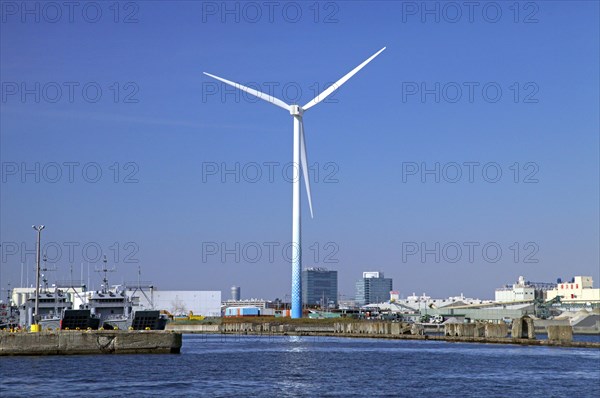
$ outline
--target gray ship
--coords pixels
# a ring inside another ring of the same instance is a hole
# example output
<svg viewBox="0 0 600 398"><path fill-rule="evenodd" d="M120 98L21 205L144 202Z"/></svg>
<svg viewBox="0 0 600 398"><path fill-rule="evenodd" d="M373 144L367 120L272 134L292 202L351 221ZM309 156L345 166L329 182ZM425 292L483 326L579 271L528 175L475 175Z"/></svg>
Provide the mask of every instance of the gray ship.
<svg viewBox="0 0 600 398"><path fill-rule="evenodd" d="M53 292L47 289L41 289L38 298L38 323L45 329L56 329L60 328L60 324L64 311L72 309L73 303L69 301L67 295L56 287ZM19 309L19 324L25 326L35 323L34 318L36 296L34 294L29 296L23 305Z"/></svg>
<svg viewBox="0 0 600 398"><path fill-rule="evenodd" d="M106 268L106 258L104 268L99 272L104 272L103 283L100 290L84 292L80 294L73 289L75 296L69 295L67 291L54 286L50 290L45 276L38 298L38 313L37 320L42 330L83 330L88 329L125 330L129 329L140 330L164 330L168 319L157 310L145 310L137 309L124 286L109 286L107 275L110 270ZM36 297L35 293L29 295L24 304L15 312L18 313L18 326L27 329L36 322L34 318ZM76 309L72 300L76 298L80 303Z"/></svg>
<svg viewBox="0 0 600 398"><path fill-rule="evenodd" d="M103 281L100 291L88 292L82 310L90 310L90 315L99 319L100 327L109 330L115 329L154 330L163 330L167 322L167 318L159 313L161 311L153 310L145 310L135 309L133 301L127 294L127 288L117 285L111 288L108 279L108 272L112 271L105 266L107 261L105 256L104 261L104 268L99 271L104 273Z"/></svg>
<svg viewBox="0 0 600 398"><path fill-rule="evenodd" d="M0 330L9 329L13 329L18 327L18 310L13 306L7 303L0 303Z"/></svg>

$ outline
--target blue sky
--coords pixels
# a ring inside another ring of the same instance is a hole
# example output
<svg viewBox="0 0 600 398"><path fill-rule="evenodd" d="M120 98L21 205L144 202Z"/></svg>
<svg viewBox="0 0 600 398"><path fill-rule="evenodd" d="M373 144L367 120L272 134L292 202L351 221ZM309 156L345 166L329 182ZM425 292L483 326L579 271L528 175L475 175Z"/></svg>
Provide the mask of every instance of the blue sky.
<svg viewBox="0 0 600 398"><path fill-rule="evenodd" d="M281 99L303 103L385 45L388 49L327 100L304 114L316 217L311 221L303 192L304 265L338 269L340 293L346 298L354 296L354 281L368 270L383 270L402 294L493 296L493 289L524 275L531 281L548 281L585 273L600 283L599 234L599 3L595 2L483 2L472 10L430 1L425 10L421 2L280 2L270 11L263 3L213 2L147 2L118 3L84 3L69 16L69 10L45 8L43 3L3 2L0 30L2 199L0 232L2 241L1 286L20 284L22 264L31 284L33 272L34 223L47 225L43 233L50 262L57 266L50 279L69 279L69 266L94 270L101 250L117 267L114 282L134 280L140 265L144 278L165 289L227 290L233 284L241 286L243 297L284 298L289 292L290 269L281 250L291 239L291 184L282 175L292 156L292 120L284 110L243 95L239 97L204 75L205 71L267 91ZM90 279L97 286L101 277L91 272Z"/></svg>

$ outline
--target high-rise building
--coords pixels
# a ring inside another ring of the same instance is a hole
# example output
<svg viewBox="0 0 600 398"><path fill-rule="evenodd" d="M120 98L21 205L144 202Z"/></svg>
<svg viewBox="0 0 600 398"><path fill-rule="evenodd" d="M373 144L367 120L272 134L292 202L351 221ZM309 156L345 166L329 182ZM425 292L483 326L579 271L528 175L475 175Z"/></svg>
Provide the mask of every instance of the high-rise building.
<svg viewBox="0 0 600 398"><path fill-rule="evenodd" d="M381 303L390 299L390 291L392 291L392 278L385 278L383 272L363 272L363 278L356 282L356 304L360 306L375 303Z"/></svg>
<svg viewBox="0 0 600 398"><path fill-rule="evenodd" d="M327 306L330 304L337 305L338 297L337 271L329 270L319 267L314 267L303 270L302 275L302 299L304 304L310 306L318 305L323 306Z"/></svg>

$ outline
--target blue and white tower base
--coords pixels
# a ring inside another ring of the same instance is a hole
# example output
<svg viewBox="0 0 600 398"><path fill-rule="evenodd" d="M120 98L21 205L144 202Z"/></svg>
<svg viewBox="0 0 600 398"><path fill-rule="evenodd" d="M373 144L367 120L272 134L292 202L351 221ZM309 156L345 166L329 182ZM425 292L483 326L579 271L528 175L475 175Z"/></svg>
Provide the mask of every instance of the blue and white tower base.
<svg viewBox="0 0 600 398"><path fill-rule="evenodd" d="M300 165L301 153L301 135L302 112L301 108L297 106L293 106L290 112L293 117L293 162L294 168L293 182L292 241L292 251L291 255L292 263L292 281L291 304L291 318L302 318L302 287L301 274L302 268L301 253L301 227L300 194L301 187L300 182L301 169Z"/></svg>

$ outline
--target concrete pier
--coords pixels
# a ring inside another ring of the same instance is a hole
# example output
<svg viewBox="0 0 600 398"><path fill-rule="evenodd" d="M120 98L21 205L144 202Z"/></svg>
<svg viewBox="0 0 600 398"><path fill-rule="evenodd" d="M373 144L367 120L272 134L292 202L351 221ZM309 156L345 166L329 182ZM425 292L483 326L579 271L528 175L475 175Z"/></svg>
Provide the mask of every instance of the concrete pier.
<svg viewBox="0 0 600 398"><path fill-rule="evenodd" d="M0 332L0 356L15 355L63 355L86 354L129 354L152 353L179 353L182 345L182 334L166 331L105 331L92 330L88 331L47 331L34 333L28 332Z"/></svg>
<svg viewBox="0 0 600 398"><path fill-rule="evenodd" d="M444 325L444 335L452 337L465 337L504 338L508 336L508 327L505 323L499 324L485 323L481 322L479 323L471 323L467 324L461 323L450 323Z"/></svg>
<svg viewBox="0 0 600 398"><path fill-rule="evenodd" d="M508 326L506 323L494 324L490 323L486 323L485 326L485 337L490 338L506 338L508 335Z"/></svg>
<svg viewBox="0 0 600 398"><path fill-rule="evenodd" d="M524 316L513 320L511 335L513 339L535 339L535 332L533 319L528 316Z"/></svg>
<svg viewBox="0 0 600 398"><path fill-rule="evenodd" d="M600 349L600 342L576 342L572 341L572 328L568 330L557 329L549 330L549 339L538 340L529 337L534 329L529 326L525 332L522 326L518 327L514 336L509 337L509 326L505 323L494 324L481 322L475 323L457 323L444 325L444 335L429 335L424 332L423 325L403 322L368 321L332 321L315 322L311 320L303 322L297 320L289 321L282 319L273 321L259 320L240 320L236 322L229 321L218 324L179 325L171 323L167 325L167 330L175 330L182 333L270 336L323 336L357 338L379 338L405 340L421 340L471 343L504 344L591 348ZM530 326L531 319L524 321ZM571 339L568 338L570 330Z"/></svg>
<svg viewBox="0 0 600 398"><path fill-rule="evenodd" d="M573 329L571 326L557 325L551 325L547 327L548 341L563 342L571 342L573 339Z"/></svg>

